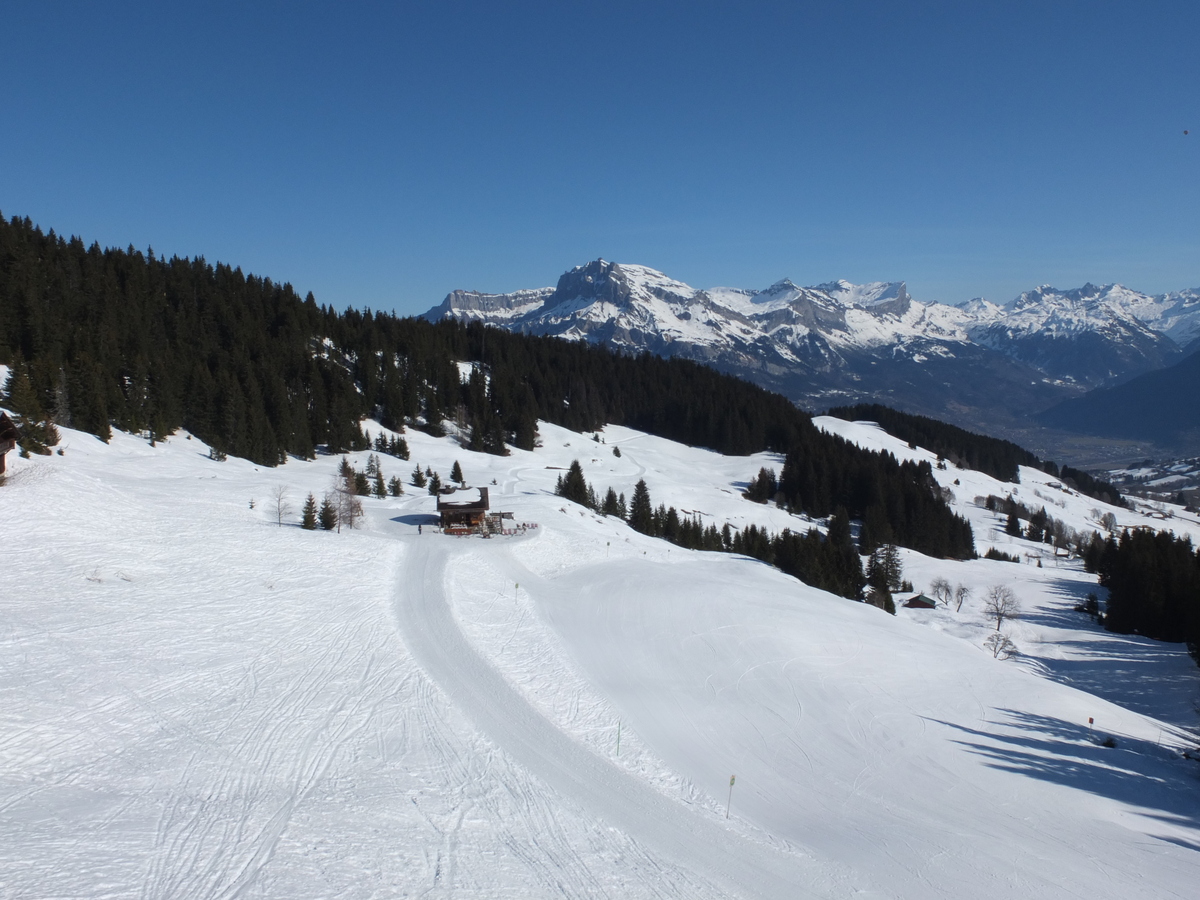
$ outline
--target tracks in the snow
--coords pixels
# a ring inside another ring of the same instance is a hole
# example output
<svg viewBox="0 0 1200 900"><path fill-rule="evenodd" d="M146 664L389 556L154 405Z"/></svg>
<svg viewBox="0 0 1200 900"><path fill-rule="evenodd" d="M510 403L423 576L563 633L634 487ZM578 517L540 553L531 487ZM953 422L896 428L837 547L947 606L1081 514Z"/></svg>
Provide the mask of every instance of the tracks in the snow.
<svg viewBox="0 0 1200 900"><path fill-rule="evenodd" d="M412 541L410 564L397 596L396 613L405 640L417 660L456 706L481 732L529 772L567 800L624 831L637 842L709 880L728 895L793 899L811 895L803 857L792 856L743 838L714 821L683 807L583 747L542 716L474 649L455 622L445 595L445 567L452 553L448 541Z"/></svg>

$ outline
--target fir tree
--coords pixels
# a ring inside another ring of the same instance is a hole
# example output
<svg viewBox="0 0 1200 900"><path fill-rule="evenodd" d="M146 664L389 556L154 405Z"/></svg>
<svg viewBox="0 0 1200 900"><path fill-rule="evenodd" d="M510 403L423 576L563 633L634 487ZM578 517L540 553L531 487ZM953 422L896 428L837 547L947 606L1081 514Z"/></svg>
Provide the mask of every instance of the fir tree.
<svg viewBox="0 0 1200 900"><path fill-rule="evenodd" d="M336 509L330 495L326 492L321 503L318 514L318 521L322 529L329 531L334 530L338 525L338 517Z"/></svg>
<svg viewBox="0 0 1200 900"><path fill-rule="evenodd" d="M391 496L401 496L404 492L402 483L398 476L393 476L388 483L388 490Z"/></svg>
<svg viewBox="0 0 1200 900"><path fill-rule="evenodd" d="M461 485L465 484L465 481L462 469L459 462L456 460L453 464L450 476L451 480Z"/></svg>
<svg viewBox="0 0 1200 900"><path fill-rule="evenodd" d="M377 468L375 473L373 487L373 495L377 498L382 498L387 496L387 490L381 469Z"/></svg>
<svg viewBox="0 0 1200 900"><path fill-rule="evenodd" d="M52 452L48 449L59 442L59 433L47 416L24 370L18 370L15 375L10 376L7 403L18 416L19 441L24 452L48 455Z"/></svg>
<svg viewBox="0 0 1200 900"><path fill-rule="evenodd" d="M628 520L631 527L642 533L649 534L653 533L653 510L648 489L643 478L637 483L630 503L629 516Z"/></svg>
<svg viewBox="0 0 1200 900"><path fill-rule="evenodd" d="M440 494L442 485L439 473L434 472L428 481L428 490L429 494L436 496Z"/></svg>
<svg viewBox="0 0 1200 900"><path fill-rule="evenodd" d="M573 460L564 476L561 476L556 485L556 494L581 505L589 505L589 486L585 478L579 460Z"/></svg>
<svg viewBox="0 0 1200 900"><path fill-rule="evenodd" d="M420 488L425 487L427 483L426 475L418 464L414 469L412 473L412 483L415 487Z"/></svg>
<svg viewBox="0 0 1200 900"><path fill-rule="evenodd" d="M304 504L302 511L302 527L306 530L313 530L317 527L318 521L317 503L313 494L309 493Z"/></svg>

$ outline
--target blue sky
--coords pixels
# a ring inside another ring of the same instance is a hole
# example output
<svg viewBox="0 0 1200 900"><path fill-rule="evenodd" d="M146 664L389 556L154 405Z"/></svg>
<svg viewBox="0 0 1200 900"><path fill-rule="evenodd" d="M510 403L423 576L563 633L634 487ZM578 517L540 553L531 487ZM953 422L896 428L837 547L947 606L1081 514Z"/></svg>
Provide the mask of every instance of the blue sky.
<svg viewBox="0 0 1200 900"><path fill-rule="evenodd" d="M980 295L1001 303L1042 282L1066 288L1115 280L1150 293L1200 285L1200 3L1043 2L1035 3L310 3L6 3L0 53L0 212L102 243L225 261L314 292L320 302L417 314L455 288L501 291L552 284L565 269L598 257L648 265L697 286L763 287L785 276L797 282L905 280L917 299L958 302Z"/></svg>

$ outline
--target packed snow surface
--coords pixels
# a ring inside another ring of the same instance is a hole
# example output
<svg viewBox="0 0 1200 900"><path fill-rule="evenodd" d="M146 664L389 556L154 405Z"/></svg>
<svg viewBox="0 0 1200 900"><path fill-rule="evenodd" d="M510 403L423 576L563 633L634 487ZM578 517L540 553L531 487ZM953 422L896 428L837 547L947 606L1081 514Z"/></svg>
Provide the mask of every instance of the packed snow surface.
<svg viewBox="0 0 1200 900"><path fill-rule="evenodd" d="M574 458L600 492L646 480L653 499L713 522L807 530L814 522L739 497L747 479L779 457L730 458L610 426L599 441L543 423L541 449L500 458L467 452L452 441L410 432L411 461L380 457L385 477L461 463L469 484L489 487L493 506L539 527L489 540L436 534L433 497L409 484L403 497L367 500L361 529L310 533L295 525L305 494L329 491L337 457L265 469L241 460L211 461L203 444L181 433L156 446L119 432L110 444L64 429L63 456L10 460L10 479L0 490L3 627L0 632L0 894L6 897L596 897L1193 898L1200 867L1200 784L1182 749L1194 746L1197 670L1180 647L1105 633L1072 608L1096 583L1073 562L1003 533L1003 523L973 498L1010 492L1081 529L1110 509L1025 469L1019 487L951 467L936 473L973 525L980 551L993 544L1026 562L941 562L904 551L905 574L923 589L938 575L974 589L963 609L902 610L895 616L812 589L754 560L676 549L552 495L554 480ZM982 614L982 591L999 582L1013 587L1024 617L1005 627L1021 653L998 661L982 645L994 626ZM818 422L865 446L933 460L866 423ZM1165 507L1116 513L1123 526L1147 522L1200 536L1200 525ZM292 507L278 526L277 487Z"/></svg>

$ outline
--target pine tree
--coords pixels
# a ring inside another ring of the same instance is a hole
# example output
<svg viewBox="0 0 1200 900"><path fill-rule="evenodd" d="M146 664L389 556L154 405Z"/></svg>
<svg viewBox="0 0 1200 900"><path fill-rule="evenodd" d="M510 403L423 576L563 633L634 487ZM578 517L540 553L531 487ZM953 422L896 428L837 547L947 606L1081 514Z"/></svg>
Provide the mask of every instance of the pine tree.
<svg viewBox="0 0 1200 900"><path fill-rule="evenodd" d="M894 544L886 544L883 549L883 561L888 580L888 585L891 590L905 590L907 583L903 578L903 565L898 549Z"/></svg>
<svg viewBox="0 0 1200 900"><path fill-rule="evenodd" d="M19 419L19 441L23 452L50 455L50 447L56 445L59 440L58 431L46 415L29 379L24 370L20 370L9 378L8 403Z"/></svg>
<svg viewBox="0 0 1200 900"><path fill-rule="evenodd" d="M313 494L309 493L304 504L302 512L302 527L306 530L315 530L318 522L317 505Z"/></svg>
<svg viewBox="0 0 1200 900"><path fill-rule="evenodd" d="M371 484L366 473L354 471L353 474L353 493L358 496L370 496L371 492Z"/></svg>
<svg viewBox="0 0 1200 900"><path fill-rule="evenodd" d="M334 504L330 495L326 492L321 503L318 514L318 521L322 529L329 531L334 530L338 525L338 515Z"/></svg>
<svg viewBox="0 0 1200 900"><path fill-rule="evenodd" d="M387 496L387 489L383 477L382 470L377 467L374 478L373 495L377 498L382 498Z"/></svg>
<svg viewBox="0 0 1200 900"><path fill-rule="evenodd" d="M400 496L404 493L402 481L397 476L393 476L388 483L388 489L391 496Z"/></svg>
<svg viewBox="0 0 1200 900"><path fill-rule="evenodd" d="M415 487L421 488L426 486L427 482L426 476L421 468L418 464L414 469L412 473L412 482Z"/></svg>
<svg viewBox="0 0 1200 900"><path fill-rule="evenodd" d="M1005 531L1008 535L1016 537L1022 536L1022 528L1018 517L1015 511L1008 514Z"/></svg>
<svg viewBox="0 0 1200 900"><path fill-rule="evenodd" d="M451 480L461 485L465 484L465 481L462 469L459 462L456 460L453 464L450 476Z"/></svg>
<svg viewBox="0 0 1200 900"><path fill-rule="evenodd" d="M649 534L653 533L653 511L650 494L643 478L637 483L631 500L628 520L631 527L642 533Z"/></svg>
<svg viewBox="0 0 1200 900"><path fill-rule="evenodd" d="M570 501L584 505L589 505L589 492L590 488L584 476L579 460L573 460L566 473L556 484L556 493Z"/></svg>
<svg viewBox="0 0 1200 900"><path fill-rule="evenodd" d="M428 492L432 495L436 496L440 494L442 485L439 473L434 472L428 481Z"/></svg>

